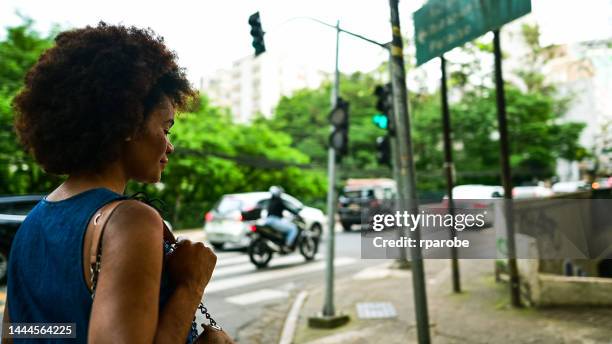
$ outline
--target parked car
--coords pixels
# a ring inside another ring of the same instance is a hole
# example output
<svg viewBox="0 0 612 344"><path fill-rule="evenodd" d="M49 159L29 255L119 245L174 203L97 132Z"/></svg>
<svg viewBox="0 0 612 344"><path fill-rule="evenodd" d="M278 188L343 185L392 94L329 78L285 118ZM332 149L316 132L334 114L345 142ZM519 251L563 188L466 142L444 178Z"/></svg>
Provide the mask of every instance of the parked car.
<svg viewBox="0 0 612 344"><path fill-rule="evenodd" d="M486 226L494 224L495 210L494 208L496 200L502 199L504 195L504 190L502 186L494 185L466 184L453 187L453 194L454 204L456 208L470 210L482 210L485 214L485 222ZM448 196L444 196L443 203L446 207L448 204Z"/></svg>
<svg viewBox="0 0 612 344"><path fill-rule="evenodd" d="M520 186L514 187L512 191L513 199L520 199L551 197L554 194L553 190L544 186L539 185L537 186Z"/></svg>
<svg viewBox="0 0 612 344"><path fill-rule="evenodd" d="M397 188L394 179L350 179L348 180L339 197L338 208L337 212L340 218L341 225L345 231L350 231L353 225L361 224L363 220L362 217L367 216L374 212L382 211L382 207L387 206L391 207L397 193Z"/></svg>
<svg viewBox="0 0 612 344"><path fill-rule="evenodd" d="M247 247L251 241L248 235L255 220L267 215L267 204L271 196L269 192L251 192L249 193L227 194L222 197L205 216L204 231L208 241L217 249L222 249L226 244L242 247ZM287 208L295 210L304 221L306 227L315 233L322 234L324 226L326 222L324 214L321 210L306 206L290 194L282 193L282 198ZM293 215L288 212L284 216L289 218Z"/></svg>
<svg viewBox="0 0 612 344"><path fill-rule="evenodd" d="M560 182L553 184L552 189L554 193L569 193L590 190L591 186L587 182L583 181L570 181L566 182Z"/></svg>
<svg viewBox="0 0 612 344"><path fill-rule="evenodd" d="M44 196L40 195L24 195L22 196L4 196L0 197L0 283L5 284L6 280L8 265L8 259L11 245L18 229L28 213Z"/></svg>
<svg viewBox="0 0 612 344"><path fill-rule="evenodd" d="M475 184L469 184L467 185L458 185L453 188L453 198L458 199L485 200L498 198L502 198L504 194L504 190L502 186L495 186Z"/></svg>

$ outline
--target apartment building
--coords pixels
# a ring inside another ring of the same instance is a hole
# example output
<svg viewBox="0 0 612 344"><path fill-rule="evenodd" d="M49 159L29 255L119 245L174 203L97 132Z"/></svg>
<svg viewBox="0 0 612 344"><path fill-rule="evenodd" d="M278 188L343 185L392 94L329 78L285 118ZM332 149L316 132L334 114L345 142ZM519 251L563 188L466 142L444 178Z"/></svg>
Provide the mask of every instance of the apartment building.
<svg viewBox="0 0 612 344"><path fill-rule="evenodd" d="M219 70L207 77L203 78L200 87L202 92L208 95L212 103L218 106L226 107L230 109L235 121L239 123L247 123L259 114L269 118L273 113L275 108L282 96L287 96L296 90L303 88L312 88L317 87L329 76L325 72L318 70L304 61L297 60L289 54L276 54L267 52L257 57L247 56L233 62L230 68Z"/></svg>

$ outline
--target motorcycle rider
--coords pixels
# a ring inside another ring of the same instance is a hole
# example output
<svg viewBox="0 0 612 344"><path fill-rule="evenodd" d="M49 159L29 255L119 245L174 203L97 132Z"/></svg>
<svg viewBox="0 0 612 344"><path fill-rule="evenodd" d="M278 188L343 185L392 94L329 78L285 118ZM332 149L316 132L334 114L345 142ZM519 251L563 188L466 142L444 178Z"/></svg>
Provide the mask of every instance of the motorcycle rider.
<svg viewBox="0 0 612 344"><path fill-rule="evenodd" d="M271 186L269 190L271 196L267 210L268 212L266 220L266 225L278 231L286 234L285 241L285 245L289 248L293 248L293 245L298 233L298 227L292 222L283 218L283 211L286 210L299 217L297 211L286 206L281 197L283 190L277 186Z"/></svg>

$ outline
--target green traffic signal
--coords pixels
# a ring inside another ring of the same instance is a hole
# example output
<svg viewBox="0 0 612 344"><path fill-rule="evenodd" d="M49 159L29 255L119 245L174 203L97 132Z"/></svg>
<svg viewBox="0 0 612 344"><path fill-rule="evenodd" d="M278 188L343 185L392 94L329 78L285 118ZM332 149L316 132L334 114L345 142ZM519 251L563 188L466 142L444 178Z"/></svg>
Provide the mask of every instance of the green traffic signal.
<svg viewBox="0 0 612 344"><path fill-rule="evenodd" d="M378 127L382 129L387 129L388 127L388 119L387 115L380 113L376 113L378 114L373 115L372 120L373 123Z"/></svg>

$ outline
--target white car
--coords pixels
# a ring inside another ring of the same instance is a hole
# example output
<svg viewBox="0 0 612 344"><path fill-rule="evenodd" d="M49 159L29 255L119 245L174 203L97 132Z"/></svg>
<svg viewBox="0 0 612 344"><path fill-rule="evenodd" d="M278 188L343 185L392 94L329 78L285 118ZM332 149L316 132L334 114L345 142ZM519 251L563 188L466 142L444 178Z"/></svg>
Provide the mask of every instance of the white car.
<svg viewBox="0 0 612 344"><path fill-rule="evenodd" d="M569 193L583 191L590 190L590 185L583 181L570 181L566 182L560 182L553 184L552 189L553 193Z"/></svg>
<svg viewBox="0 0 612 344"><path fill-rule="evenodd" d="M217 249L221 249L227 244L235 246L245 247L249 245L250 240L247 234L251 231L251 227L257 219L266 215L267 202L271 196L269 192L249 192L251 193L228 194L223 196L207 214L205 218L204 231L208 241ZM321 210L303 205L300 201L290 195L285 193L281 196L287 207L295 210L304 220L306 227L313 231L322 234L326 219L324 214ZM291 218L292 214L287 211L284 217Z"/></svg>
<svg viewBox="0 0 612 344"><path fill-rule="evenodd" d="M467 185L461 185L453 187L453 197L455 207L461 209L461 208L475 210L479 209L484 212L485 222L488 226L494 223L495 212L494 203L496 199L502 199L504 195L504 190L502 186L497 186L474 184L469 184ZM444 196L443 204L448 205L448 196Z"/></svg>
<svg viewBox="0 0 612 344"><path fill-rule="evenodd" d="M513 199L521 199L542 198L549 197L555 194L552 189L542 186L518 186L514 187L512 191Z"/></svg>
<svg viewBox="0 0 612 344"><path fill-rule="evenodd" d="M469 185L461 185L453 187L453 199L486 200L496 198L502 198L504 194L504 190L502 186L494 186L475 184Z"/></svg>

